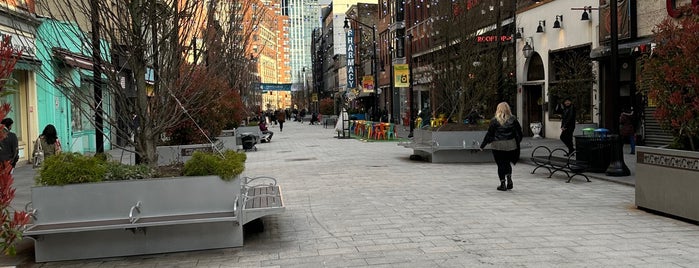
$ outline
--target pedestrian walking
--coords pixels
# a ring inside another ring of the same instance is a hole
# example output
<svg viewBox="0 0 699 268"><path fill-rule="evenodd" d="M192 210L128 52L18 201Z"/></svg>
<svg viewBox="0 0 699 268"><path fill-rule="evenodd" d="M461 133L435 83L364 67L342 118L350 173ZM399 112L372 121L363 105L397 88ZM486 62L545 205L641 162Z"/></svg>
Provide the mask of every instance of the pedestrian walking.
<svg viewBox="0 0 699 268"><path fill-rule="evenodd" d="M624 139L628 139L630 145L631 151L630 149L630 154L635 154L635 146L636 142L634 120L634 111L632 106L621 113L619 120L620 124L620 134Z"/></svg>
<svg viewBox="0 0 699 268"><path fill-rule="evenodd" d="M566 98L563 103L562 112L561 130L560 139L566 146L568 150L568 155L570 155L574 152L573 137L573 133L575 129L575 122L576 114L575 109L570 98Z"/></svg>
<svg viewBox="0 0 699 268"><path fill-rule="evenodd" d="M506 102L502 102L497 105L495 116L491 121L487 133L480 146L481 152L486 145L491 144L493 155L498 168L498 176L501 184L496 190L505 191L513 188L512 175L512 166L518 162L520 155L520 143L522 139L522 128L515 116L513 116L509 106Z"/></svg>
<svg viewBox="0 0 699 268"><path fill-rule="evenodd" d="M280 110L278 114L277 112L277 118L276 118L278 122L280 128L280 132L284 131L283 130L283 125L286 119L286 113L282 110Z"/></svg>
<svg viewBox="0 0 699 268"><path fill-rule="evenodd" d="M19 159L19 152L18 139L15 133L11 132L11 129L14 122L11 118L4 118L1 122L5 136L0 143L0 162L1 166L5 166L6 164L10 164L12 169L9 171L11 175Z"/></svg>

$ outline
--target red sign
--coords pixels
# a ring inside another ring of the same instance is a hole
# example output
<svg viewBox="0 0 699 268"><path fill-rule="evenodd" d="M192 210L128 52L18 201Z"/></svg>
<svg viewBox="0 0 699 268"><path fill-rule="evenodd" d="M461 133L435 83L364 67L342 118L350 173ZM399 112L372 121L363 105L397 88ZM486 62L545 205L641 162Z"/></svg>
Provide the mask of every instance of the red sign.
<svg viewBox="0 0 699 268"><path fill-rule="evenodd" d="M499 36L499 37L495 35L492 35L488 36L477 36L476 42L477 41L478 43L491 42L497 42L498 40L498 38L500 42L510 41L512 40L512 36Z"/></svg>

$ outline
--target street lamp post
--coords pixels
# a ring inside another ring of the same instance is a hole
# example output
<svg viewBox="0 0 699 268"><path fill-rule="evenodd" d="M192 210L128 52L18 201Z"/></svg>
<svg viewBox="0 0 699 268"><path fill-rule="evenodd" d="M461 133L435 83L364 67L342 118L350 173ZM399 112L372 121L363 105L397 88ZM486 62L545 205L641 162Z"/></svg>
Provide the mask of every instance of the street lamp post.
<svg viewBox="0 0 699 268"><path fill-rule="evenodd" d="M343 28L347 31L350 27L349 24L349 20L355 21L358 25L373 29L372 30L373 49L372 62L372 71L374 78L374 83L373 87L374 93L374 100L372 116L372 120L377 121L378 109L378 102L379 102L377 85L378 81L377 62L378 56L377 58L376 41L376 25L371 26L363 23L353 18L345 17L344 24Z"/></svg>
<svg viewBox="0 0 699 268"><path fill-rule="evenodd" d="M414 134L414 120L415 114L414 116L413 101L413 67L414 69L412 58L413 51L412 50L412 38L413 38L412 34L407 34L408 42L407 46L410 47L410 53L405 56L408 58L409 66L409 77L408 100L409 124L409 133L408 138L412 138Z"/></svg>

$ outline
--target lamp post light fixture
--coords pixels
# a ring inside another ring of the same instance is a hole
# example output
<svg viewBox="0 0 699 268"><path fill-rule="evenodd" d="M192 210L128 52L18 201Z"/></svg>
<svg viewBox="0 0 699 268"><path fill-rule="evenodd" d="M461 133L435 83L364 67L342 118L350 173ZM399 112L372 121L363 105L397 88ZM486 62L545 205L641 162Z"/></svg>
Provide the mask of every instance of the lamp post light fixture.
<svg viewBox="0 0 699 268"><path fill-rule="evenodd" d="M531 37L529 37L525 39L527 39L531 41L531 45L529 42L530 41L525 41L525 44L522 50L524 57L528 59L529 58L533 55L534 50L533 43L533 38Z"/></svg>
<svg viewBox="0 0 699 268"><path fill-rule="evenodd" d="M378 103L379 101L377 83L378 85L378 66L377 62L378 58L377 56L376 41L376 25L371 26L360 21L349 17L345 17L344 24L343 28L347 31L351 28L348 21L352 20L359 25L364 27L371 28L372 32L373 49L372 62L372 71L374 78L374 83L373 87L374 93L374 102L371 116L373 121L378 121L377 114L378 116Z"/></svg>
<svg viewBox="0 0 699 268"><path fill-rule="evenodd" d="M553 28L558 29L562 28L561 27L561 23L563 18L563 15L556 15L555 20L553 27Z"/></svg>
<svg viewBox="0 0 699 268"><path fill-rule="evenodd" d="M543 33L546 31L544 30L545 24L545 20L539 20L539 24L536 31L538 33Z"/></svg>

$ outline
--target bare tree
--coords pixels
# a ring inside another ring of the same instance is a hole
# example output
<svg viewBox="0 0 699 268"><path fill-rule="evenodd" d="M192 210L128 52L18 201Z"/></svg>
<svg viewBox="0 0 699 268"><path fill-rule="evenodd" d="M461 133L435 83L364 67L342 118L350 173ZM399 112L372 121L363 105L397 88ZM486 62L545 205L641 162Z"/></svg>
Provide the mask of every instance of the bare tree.
<svg viewBox="0 0 699 268"><path fill-rule="evenodd" d="M225 92L233 90L241 91L249 87L250 73L245 56L249 50L251 36L264 10L252 8L256 3L250 1L236 0L207 1L203 0L116 0L108 1L86 0L50 0L38 2L37 13L46 18L42 27L51 27L56 33L69 32L75 38L57 33L54 40L43 40L55 46L53 54L83 54L101 64L101 79L89 81L94 85L103 85L104 101L110 101L116 109L103 117L105 126L113 130L111 134L116 135L133 146L143 162L153 166L157 164L156 149L162 134L188 120L193 120L211 104L226 96ZM72 70L55 66L55 70L64 77L56 87L72 101L72 105L77 105L85 118L94 124L103 106L90 92L86 92L82 80L70 77L75 74ZM97 29L100 35L99 47L90 35L93 29ZM206 80L226 79L227 84L206 83ZM196 73L204 73L205 80L192 79ZM58 48L90 48L74 51L62 51ZM134 132L134 141L129 141L129 135ZM134 115L138 118L138 125L134 126ZM98 55L92 51L101 51ZM53 74L38 74L48 76Z"/></svg>
<svg viewBox="0 0 699 268"><path fill-rule="evenodd" d="M464 118L473 108L490 110L495 102L509 99L511 85L507 82L509 70L514 68L514 57L509 55L508 48L512 42L511 38L501 22L510 15L514 8L514 3L501 3L514 1L482 1L478 2L463 0L434 3L431 9L431 23L434 34L432 40L435 47L432 65L434 72L432 82L432 110L435 115L444 114L453 121L462 122Z"/></svg>

